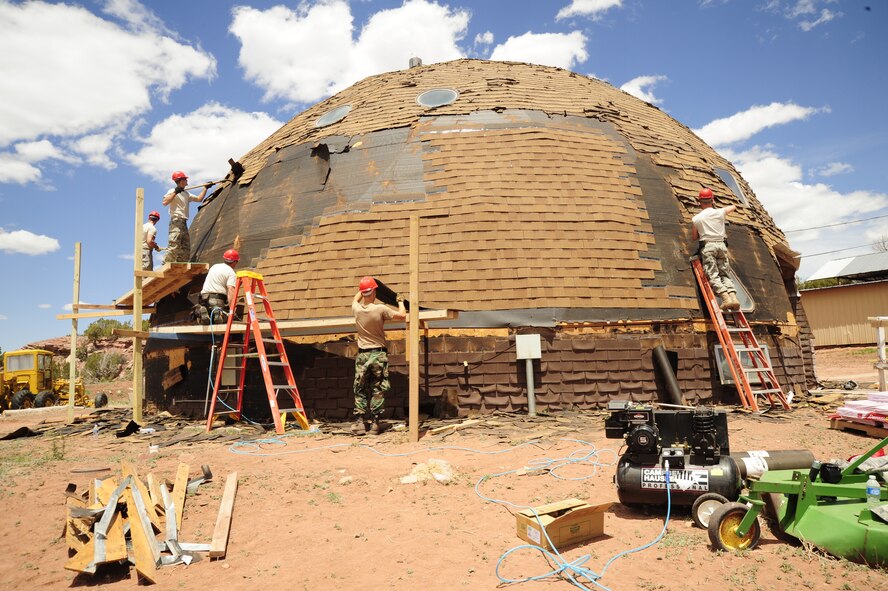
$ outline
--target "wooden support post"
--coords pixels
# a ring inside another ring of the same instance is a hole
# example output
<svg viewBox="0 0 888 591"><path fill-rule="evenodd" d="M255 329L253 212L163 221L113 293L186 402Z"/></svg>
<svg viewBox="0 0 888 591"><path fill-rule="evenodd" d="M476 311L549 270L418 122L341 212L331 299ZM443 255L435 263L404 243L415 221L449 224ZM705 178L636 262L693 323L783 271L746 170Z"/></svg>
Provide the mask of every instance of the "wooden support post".
<svg viewBox="0 0 888 591"><path fill-rule="evenodd" d="M77 341L78 321L75 316L72 320L72 325L69 370L69 393L67 422L72 423L74 419L74 408L76 396L75 384L76 378L76 349ZM78 314L79 304L80 268L81 254L81 242L75 243L74 266L74 274L72 308L73 314Z"/></svg>
<svg viewBox="0 0 888 591"><path fill-rule="evenodd" d="M142 287L143 277L139 274L141 270L141 255L143 236L144 188L137 188L136 193L134 248L134 281L132 318L133 330L142 331ZM133 420L137 423L142 423L143 387L142 362L142 339L137 336L133 336Z"/></svg>
<svg viewBox="0 0 888 591"><path fill-rule="evenodd" d="M227 546L231 525L233 508L238 484L237 475L237 471L227 476L224 490L210 548L209 554L210 558L224 558L227 551Z"/></svg>
<svg viewBox="0 0 888 591"><path fill-rule="evenodd" d="M419 305L419 279L418 275L419 267L419 215L411 215L410 220L409 245L409 296L410 308L408 321L407 340L409 376L409 421L409 441L414 443L419 441Z"/></svg>

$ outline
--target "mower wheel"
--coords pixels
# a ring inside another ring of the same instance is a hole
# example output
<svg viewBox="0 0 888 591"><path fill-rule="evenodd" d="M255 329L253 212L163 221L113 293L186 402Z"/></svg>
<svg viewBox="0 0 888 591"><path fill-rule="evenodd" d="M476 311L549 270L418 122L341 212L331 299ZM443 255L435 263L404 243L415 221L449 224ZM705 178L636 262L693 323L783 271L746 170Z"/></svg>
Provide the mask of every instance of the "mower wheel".
<svg viewBox="0 0 888 591"><path fill-rule="evenodd" d="M782 502L785 502L783 495L776 493L762 493L762 500L764 503L763 513L765 517L771 533L779 540L798 547L801 543L799 539L781 529L778 514L778 510Z"/></svg>
<svg viewBox="0 0 888 591"><path fill-rule="evenodd" d="M745 504L734 502L723 504L714 511L709 519L708 534L712 545L719 550L735 552L753 549L759 542L761 535L761 529L758 519L755 520L745 536L740 536L736 533L736 529L746 515L749 509Z"/></svg>
<svg viewBox="0 0 888 591"><path fill-rule="evenodd" d="M34 404L34 396L29 390L24 389L14 393L11 403L11 408L15 410L29 408L33 408Z"/></svg>
<svg viewBox="0 0 888 591"><path fill-rule="evenodd" d="M55 405L56 401L54 394L50 391L43 391L38 393L34 401L34 407L37 408L50 407Z"/></svg>
<svg viewBox="0 0 888 591"><path fill-rule="evenodd" d="M101 408L108 405L108 397L106 393L101 392L96 395L94 401L94 406L97 408Z"/></svg>
<svg viewBox="0 0 888 591"><path fill-rule="evenodd" d="M714 511L724 504L729 502L727 498L717 493L706 493L697 498L694 502L691 509L691 515L694 522L697 526L703 529L707 529L710 521L710 518Z"/></svg>

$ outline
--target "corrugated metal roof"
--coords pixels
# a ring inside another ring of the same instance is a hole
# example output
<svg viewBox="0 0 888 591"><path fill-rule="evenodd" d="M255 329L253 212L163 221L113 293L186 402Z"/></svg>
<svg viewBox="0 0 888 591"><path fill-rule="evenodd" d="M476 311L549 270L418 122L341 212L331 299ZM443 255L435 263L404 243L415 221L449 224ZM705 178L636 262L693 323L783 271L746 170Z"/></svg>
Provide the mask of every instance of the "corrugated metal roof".
<svg viewBox="0 0 888 591"><path fill-rule="evenodd" d="M881 273L888 273L888 252L877 252L868 254L833 260L826 263L809 277L808 281L822 279L871 275Z"/></svg>

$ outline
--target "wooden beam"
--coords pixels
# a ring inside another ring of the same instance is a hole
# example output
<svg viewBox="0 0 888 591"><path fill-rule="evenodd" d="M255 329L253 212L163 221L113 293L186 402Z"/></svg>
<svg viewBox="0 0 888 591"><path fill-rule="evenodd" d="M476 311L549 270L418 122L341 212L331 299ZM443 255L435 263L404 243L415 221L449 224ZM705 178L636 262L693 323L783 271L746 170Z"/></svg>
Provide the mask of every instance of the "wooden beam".
<svg viewBox="0 0 888 591"><path fill-rule="evenodd" d="M459 423L453 424L435 428L429 430L429 434L433 435L448 432L453 432L481 423L482 421L478 419L470 419Z"/></svg>
<svg viewBox="0 0 888 591"><path fill-rule="evenodd" d="M342 332L354 331L354 317L335 317L331 318L302 320L285 320L277 322L278 328L285 337L289 333L312 334L319 334L326 329L347 329ZM170 326L154 328L148 331L152 334L224 334L226 326L223 324L215 326L193 325ZM419 321L426 322L453 320L459 317L459 311L443 309L445 310L429 310L419 311ZM240 322L232 322L231 333L241 333L245 331L245 324ZM266 322L259 322L260 330L270 330L270 324ZM387 325L385 330L402 330L402 327Z"/></svg>
<svg viewBox="0 0 888 591"><path fill-rule="evenodd" d="M113 309L115 310L107 310L95 312L73 312L69 314L60 314L55 317L60 320L87 318L99 318L109 316L121 316L130 315L132 312L128 310Z"/></svg>
<svg viewBox="0 0 888 591"><path fill-rule="evenodd" d="M409 293L410 309L408 321L407 349L408 357L408 415L409 441L414 443L419 441L419 320L419 232L420 222L418 214L410 216L409 235Z"/></svg>
<svg viewBox="0 0 888 591"><path fill-rule="evenodd" d="M149 331L141 331L126 329L113 329L112 333L118 336L143 340L149 338Z"/></svg>
<svg viewBox="0 0 888 591"><path fill-rule="evenodd" d="M75 387L76 377L76 356L78 324L76 315L78 314L79 310L80 271L81 255L81 242L75 243L73 291L72 306L72 311L75 316L72 319L69 373L69 394L67 418L67 423L73 423L74 419L74 408L76 397L76 391Z"/></svg>
<svg viewBox="0 0 888 591"><path fill-rule="evenodd" d="M136 569L139 574L152 583L156 583L157 575L156 571L157 567L151 545L156 545L156 539L152 533L149 538L149 532L146 532L142 521L139 516L131 488L125 488L124 497L127 505L133 551L133 558Z"/></svg>
<svg viewBox="0 0 888 591"><path fill-rule="evenodd" d="M155 277L162 277L165 275L159 271L153 271L138 269L134 271L135 276L144 278Z"/></svg>
<svg viewBox="0 0 888 591"><path fill-rule="evenodd" d="M227 475L225 487L218 515L210 548L209 555L212 558L223 558L226 554L234 503L237 489L237 472Z"/></svg>
<svg viewBox="0 0 888 591"><path fill-rule="evenodd" d="M141 328L142 322L142 278L138 273L141 269L141 252L144 239L143 232L143 226L144 192L143 188L137 188L136 195L134 249L134 282L132 308L132 329ZM142 363L142 338L133 337L133 396L132 400L133 408L133 420L137 423L142 423L143 386Z"/></svg>
<svg viewBox="0 0 888 591"><path fill-rule="evenodd" d="M79 303L78 306L79 309L102 310L117 310L122 309L114 304L99 304Z"/></svg>
<svg viewBox="0 0 888 591"><path fill-rule="evenodd" d="M121 464L122 475L124 478L128 475L132 477L133 486L137 488L145 504L147 516L150 522L158 531L162 531L161 522L155 509L148 490L144 483L140 479L135 468L130 462L123 460Z"/></svg>
<svg viewBox="0 0 888 591"><path fill-rule="evenodd" d="M182 521L189 471L189 465L180 462L177 471L176 478L173 489L172 495L176 513L177 531L181 531Z"/></svg>

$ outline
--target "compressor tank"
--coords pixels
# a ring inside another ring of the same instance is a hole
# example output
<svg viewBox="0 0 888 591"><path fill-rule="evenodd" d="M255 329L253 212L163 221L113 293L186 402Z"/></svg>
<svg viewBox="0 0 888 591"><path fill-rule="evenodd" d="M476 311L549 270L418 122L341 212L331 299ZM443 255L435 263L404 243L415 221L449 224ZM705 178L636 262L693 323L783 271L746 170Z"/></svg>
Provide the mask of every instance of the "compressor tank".
<svg viewBox="0 0 888 591"><path fill-rule="evenodd" d="M699 496L708 493L717 493L731 500L737 499L740 493L742 482L740 471L734 459L723 455L718 463L705 466L685 464L683 468L670 470L670 481L671 501L674 506L691 506ZM624 455L618 463L615 479L620 502L626 506L651 505L665 505L667 500L665 470L658 465L646 466L633 463Z"/></svg>

